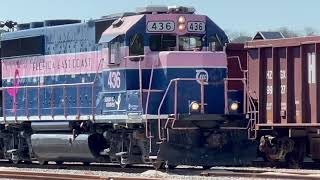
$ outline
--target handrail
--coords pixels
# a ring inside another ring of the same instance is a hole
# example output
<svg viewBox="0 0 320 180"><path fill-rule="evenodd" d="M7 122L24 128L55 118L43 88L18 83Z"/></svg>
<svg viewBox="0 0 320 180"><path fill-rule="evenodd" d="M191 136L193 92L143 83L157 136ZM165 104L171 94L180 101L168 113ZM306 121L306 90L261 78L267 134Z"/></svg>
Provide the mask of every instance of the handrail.
<svg viewBox="0 0 320 180"><path fill-rule="evenodd" d="M259 112L257 110L254 102L252 97L249 92L248 88L247 79L248 79L247 76L248 70L244 70L242 67L241 62L239 56L229 56L228 59L237 59L237 60L240 70L243 74L243 78L226 78L225 85L225 88L227 88L227 83L226 81L241 81L243 84L244 90L243 95L244 95L243 99L244 107L244 113L248 113L250 117L249 116L249 121L247 126L248 132L248 137L249 135L249 131L255 130L255 129L256 123L258 116ZM225 100L227 100L227 90L225 90ZM228 107L225 106L226 113L228 109ZM247 102L248 100L248 104L247 106ZM256 131L255 131L255 135L256 135ZM253 120L254 122L251 121Z"/></svg>
<svg viewBox="0 0 320 180"><path fill-rule="evenodd" d="M161 101L159 105L158 112L158 132L159 140L163 141L167 139L166 138L162 138L161 131L161 120L160 115L161 113L161 109L169 91L173 83L175 84L175 88L174 105L174 120L173 125L175 121L177 116L177 100L178 102L177 95L178 91L177 90L178 81L200 81L201 91L200 105L201 107L201 113L204 113L204 79L196 78L177 78L170 80L170 81L165 92ZM166 125L167 127L167 123L166 121Z"/></svg>
<svg viewBox="0 0 320 180"><path fill-rule="evenodd" d="M242 67L242 66L239 56L230 56L226 58L228 59L232 59L236 58L238 62L239 67L241 72L244 73L248 72L248 70L244 70Z"/></svg>
<svg viewBox="0 0 320 180"><path fill-rule="evenodd" d="M130 59L133 58L131 59L138 58L144 58L146 56L144 55L139 55L135 56L125 56L124 59Z"/></svg>
<svg viewBox="0 0 320 180"><path fill-rule="evenodd" d="M41 104L40 99L40 89L45 88L50 88L52 92L55 87L58 87L63 88L63 101L64 99L63 106L64 116L66 117L68 116L67 112L67 108L66 106L67 102L66 95L67 95L66 91L66 87L76 87L77 89L77 97L76 101L77 115L80 116L80 96L79 87L81 86L85 86L92 87L91 92L92 98L91 96L92 102L91 101L92 117L94 121L95 113L95 94L94 89L95 91L95 85L97 81L99 72L100 69L103 61L101 58L94 78L92 82L82 83L75 83L69 84L63 83L59 84L41 85L41 84L30 86L21 86L5 87L1 87L0 89L3 93L2 92L3 113L4 121L6 124L5 101L6 103L5 96L5 90L10 89L24 89L25 97L24 110L25 108L25 114L29 119L28 94L28 89L35 88L37 88L37 106L38 116L40 120L41 118L41 112L40 114L41 109L40 104ZM50 102L50 106L51 116L54 117L53 112L54 114L54 107L53 92L52 94L51 92ZM17 124L17 110L13 113L15 113L15 121ZM16 104L18 102L12 102Z"/></svg>
<svg viewBox="0 0 320 180"><path fill-rule="evenodd" d="M159 59L158 57L158 59L153 61L151 72L150 78L149 80L149 84L147 97L146 104L146 108L145 112L146 116L145 124L146 138L152 138L152 135L150 131L150 135L149 137L148 122L148 116L147 118L148 114L149 102L151 89L152 87L153 77L155 64L156 60L158 63Z"/></svg>
<svg viewBox="0 0 320 180"><path fill-rule="evenodd" d="M244 90L243 95L244 93L244 99L243 104L244 102L244 108L243 106L244 113L248 113L250 117L249 116L249 121L247 125L246 129L248 129L248 137L249 135L249 131L250 131L256 128L255 127L257 119L257 114L259 113L257 110L252 97L249 92L246 82L246 78L226 78L225 81L225 90L227 85L227 81L239 81L243 82L244 88ZM226 90L225 91L225 102L228 99L227 94L227 90ZM229 106L225 105L225 112L228 112L228 107ZM246 103L248 100L248 108L246 105L247 103ZM254 122L251 121L253 120Z"/></svg>

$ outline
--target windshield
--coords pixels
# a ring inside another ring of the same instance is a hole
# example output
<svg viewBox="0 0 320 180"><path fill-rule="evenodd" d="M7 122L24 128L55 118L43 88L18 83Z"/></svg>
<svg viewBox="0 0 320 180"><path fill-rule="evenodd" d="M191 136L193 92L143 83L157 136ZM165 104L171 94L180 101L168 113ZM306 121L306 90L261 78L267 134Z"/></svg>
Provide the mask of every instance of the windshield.
<svg viewBox="0 0 320 180"><path fill-rule="evenodd" d="M179 39L179 50L182 51L194 51L198 50L198 51L202 50L202 38L198 36L180 36Z"/></svg>
<svg viewBox="0 0 320 180"><path fill-rule="evenodd" d="M176 44L176 37L175 35L171 35L164 34L160 35L152 35L150 36L150 40L149 45L150 43L150 49L153 51L171 51L175 50Z"/></svg>

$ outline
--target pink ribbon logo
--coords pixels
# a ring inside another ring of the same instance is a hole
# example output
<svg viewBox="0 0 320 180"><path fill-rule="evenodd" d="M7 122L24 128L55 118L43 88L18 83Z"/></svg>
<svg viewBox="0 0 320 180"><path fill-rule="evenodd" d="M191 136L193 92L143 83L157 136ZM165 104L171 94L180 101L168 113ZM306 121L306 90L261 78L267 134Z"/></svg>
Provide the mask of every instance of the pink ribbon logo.
<svg viewBox="0 0 320 180"><path fill-rule="evenodd" d="M17 108L16 103L16 99L18 91L20 86L19 85L19 78L20 78L18 69L16 69L15 72L13 86L12 88L7 89L8 94L12 97L13 97L13 104L12 111L15 112L16 112Z"/></svg>

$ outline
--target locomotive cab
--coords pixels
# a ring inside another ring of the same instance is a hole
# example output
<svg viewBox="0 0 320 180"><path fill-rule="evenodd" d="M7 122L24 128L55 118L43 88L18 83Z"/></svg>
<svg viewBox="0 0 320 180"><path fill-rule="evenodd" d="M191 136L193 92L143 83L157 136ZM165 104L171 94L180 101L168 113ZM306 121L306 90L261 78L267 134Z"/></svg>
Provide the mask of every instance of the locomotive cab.
<svg viewBox="0 0 320 180"><path fill-rule="evenodd" d="M205 16L194 14L194 10L190 8L170 9L165 12L148 8L139 11L139 15L124 17L114 22L103 34L100 43L106 43L108 48L104 51L105 62L107 69L105 77L108 85L104 86L106 92L125 91L135 91L142 96L140 104L132 104L140 114L164 114L168 115L175 114L195 114L190 105L195 102L200 105L198 111L204 114L218 114L223 115L225 110L224 89L224 85L223 81L227 74L227 66L226 55L223 50L224 44L228 42L228 38L220 28ZM171 93L174 83L178 84L177 94ZM104 112L108 113L108 107ZM203 86L201 91L201 82ZM114 98L106 98L110 100Z"/></svg>

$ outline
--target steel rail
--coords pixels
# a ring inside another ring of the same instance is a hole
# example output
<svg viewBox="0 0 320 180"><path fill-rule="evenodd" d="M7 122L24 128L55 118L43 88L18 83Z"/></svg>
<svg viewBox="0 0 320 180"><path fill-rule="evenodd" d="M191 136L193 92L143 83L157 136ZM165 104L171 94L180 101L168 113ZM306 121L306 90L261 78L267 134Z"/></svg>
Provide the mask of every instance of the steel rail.
<svg viewBox="0 0 320 180"><path fill-rule="evenodd" d="M70 174L50 173L36 172L16 171L7 171L1 170L0 173L0 177L3 178L25 179L44 180L44 179L49 180L160 180L160 178L137 177L108 177L92 175L86 175Z"/></svg>
<svg viewBox="0 0 320 180"><path fill-rule="evenodd" d="M228 170L225 172L220 172L222 171L217 172L211 171L203 172L202 171L201 176L212 177L222 177L249 178L254 178L273 179L293 179L316 180L320 179L320 174L304 173L296 173L284 172L264 171L263 172L252 170L248 170L232 171L228 171Z"/></svg>

